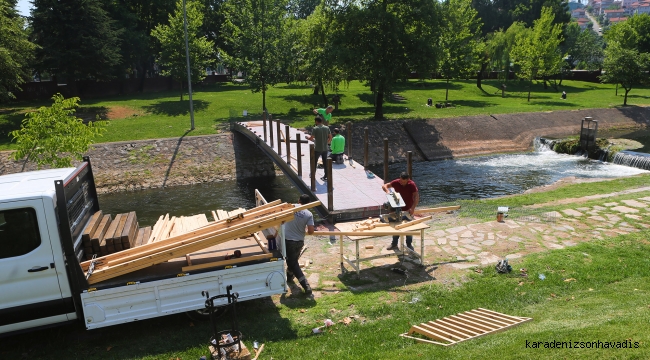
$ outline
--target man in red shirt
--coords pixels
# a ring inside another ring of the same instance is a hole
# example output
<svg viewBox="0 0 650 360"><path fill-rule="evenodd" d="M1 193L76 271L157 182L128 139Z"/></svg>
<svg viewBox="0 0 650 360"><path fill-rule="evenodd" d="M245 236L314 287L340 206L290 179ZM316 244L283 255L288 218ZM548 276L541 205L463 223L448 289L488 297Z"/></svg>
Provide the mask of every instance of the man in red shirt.
<svg viewBox="0 0 650 360"><path fill-rule="evenodd" d="M399 178L394 180L389 183L382 185L384 192L389 193L391 188L401 195L401 196L404 201L405 205L402 209L402 211L407 211L412 216L414 213L415 209L419 202L419 194L417 186L414 181L412 181L406 172L402 172ZM386 250L398 250L398 244L399 236L395 236L393 236L392 244ZM408 235L406 237L406 245L409 249L414 250L412 243L413 237Z"/></svg>

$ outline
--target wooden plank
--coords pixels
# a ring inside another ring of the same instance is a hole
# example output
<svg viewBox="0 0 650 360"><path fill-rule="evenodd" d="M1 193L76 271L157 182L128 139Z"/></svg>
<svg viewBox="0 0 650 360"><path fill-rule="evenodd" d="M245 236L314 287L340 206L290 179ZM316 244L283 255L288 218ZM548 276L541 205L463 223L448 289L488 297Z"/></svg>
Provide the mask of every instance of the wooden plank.
<svg viewBox="0 0 650 360"><path fill-rule="evenodd" d="M268 254L269 252L269 251L266 246L262 242L258 231L258 233L253 234L253 237L260 247L265 254Z"/></svg>
<svg viewBox="0 0 650 360"><path fill-rule="evenodd" d="M211 211L211 213L214 219L214 221L218 221L219 219L215 211Z"/></svg>
<svg viewBox="0 0 650 360"><path fill-rule="evenodd" d="M185 256L188 266L192 266L192 264L190 254L189 254L185 255ZM185 271L184 269L183 271Z"/></svg>
<svg viewBox="0 0 650 360"><path fill-rule="evenodd" d="M454 323L447 318L442 318L444 319L439 319L435 321L435 323L440 325L445 326L456 331L460 333L466 334L466 338L468 336L473 336L478 335L484 333L484 331L475 331L474 328L466 325L464 326L459 326L458 324Z"/></svg>
<svg viewBox="0 0 650 360"><path fill-rule="evenodd" d="M134 247L139 246L142 242L144 235L144 228L139 228L137 234L136 239L134 245Z"/></svg>
<svg viewBox="0 0 650 360"><path fill-rule="evenodd" d="M254 233L262 229L281 224L292 220L295 212L321 205L319 201L318 201L289 209L276 214L259 219L253 219L243 223L239 223L235 225L228 231L220 230L200 236L187 239L183 245L173 247L161 252L156 252L146 256L139 256L134 259L127 261L122 260L119 264L101 267L95 270L88 280L90 285L96 283L166 261L181 256L201 250L211 246Z"/></svg>
<svg viewBox="0 0 650 360"><path fill-rule="evenodd" d="M240 258L236 258L227 260L217 261L204 264L183 267L181 271L185 272L221 266L232 265L250 261L257 261L271 258L274 255L270 254L260 254L258 255L253 255Z"/></svg>
<svg viewBox="0 0 650 360"><path fill-rule="evenodd" d="M114 237L115 231L118 226L119 222L121 218L122 214L117 214L113 220L112 220L110 225L107 231L106 230L105 238L107 250L109 254L115 252L114 241Z"/></svg>
<svg viewBox="0 0 650 360"><path fill-rule="evenodd" d="M135 211L132 211L127 214L127 217L124 226L120 235L120 241L124 249L130 248L130 240L129 238L131 234L133 234L134 228L137 229L136 226L137 219Z"/></svg>
<svg viewBox="0 0 650 360"><path fill-rule="evenodd" d="M103 211L99 210L92 215L86 227L82 233L82 242L84 247L92 247L91 242L92 235L101 221L101 219L103 216Z"/></svg>
<svg viewBox="0 0 650 360"><path fill-rule="evenodd" d="M446 343L442 343L425 339L418 338L416 337L410 336L406 333L402 333L404 334L400 334L400 336L412 339L418 342L430 344L433 344L442 346L446 346L453 345L453 344Z"/></svg>
<svg viewBox="0 0 650 360"><path fill-rule="evenodd" d="M163 221L155 234L152 234L152 239L149 241L153 242L160 241L162 236L162 234L167 225L169 221L169 215L168 213L164 216Z"/></svg>
<svg viewBox="0 0 650 360"><path fill-rule="evenodd" d="M100 222L95 230L91 236L91 244L93 249L97 252L102 251L106 254L106 247L105 240L103 244L104 248L101 250L100 242L104 239L105 233L110 225L111 215L107 214L101 217Z"/></svg>
<svg viewBox="0 0 650 360"><path fill-rule="evenodd" d="M164 220L164 215L161 215L157 221L154 225L152 229L152 233L150 234L150 238L146 240L146 244L147 243L153 242L154 238L158 232Z"/></svg>
<svg viewBox="0 0 650 360"><path fill-rule="evenodd" d="M487 323L487 324L484 322L471 317L467 317L467 316L461 313L460 313L455 316L455 318L459 318L463 321L466 321L477 327L484 329L489 332L498 329L498 326L493 325L495 324Z"/></svg>
<svg viewBox="0 0 650 360"><path fill-rule="evenodd" d="M478 334L485 333L489 331L487 330L472 326L471 324L467 323L460 322L456 320L451 317L447 317L443 319L445 321L466 329L470 329Z"/></svg>
<svg viewBox="0 0 650 360"><path fill-rule="evenodd" d="M225 219L218 222L212 223L210 226L191 232L181 235L175 238L152 243L144 244L138 249L130 249L114 255L103 257L96 260L98 264L111 262L120 259L128 258L130 256L144 256L159 251L163 251L175 247L180 242L198 236L208 234L214 231L223 231L237 225L237 222L227 223ZM294 205L285 203L269 207L260 207L252 209L246 213L249 221L254 221L259 218L276 214L287 210L294 209ZM81 265L85 272L90 264L84 261ZM151 234L150 238L154 237Z"/></svg>
<svg viewBox="0 0 650 360"><path fill-rule="evenodd" d="M164 262L168 260L204 249L254 232L267 224L279 224L293 220L293 213L289 210L261 222L254 222L244 226L240 225L234 230L200 237L200 240L190 241L186 244L165 251L160 253L155 253L148 256L139 257L130 261L120 263L113 266L109 266L95 270L88 280L89 284L94 284L112 278L157 264Z"/></svg>
<svg viewBox="0 0 650 360"><path fill-rule="evenodd" d="M417 224L427 221L432 219L433 217L431 214L430 216L426 216L426 217L414 220L394 226L394 229L398 230L404 228Z"/></svg>
<svg viewBox="0 0 650 360"><path fill-rule="evenodd" d="M123 231L128 215L128 213L122 213L124 214L119 214L120 216L119 222L114 232L113 238L113 242L117 250L118 246L120 251L121 249L122 251L121 240L121 235ZM117 245L119 242L119 246Z"/></svg>
<svg viewBox="0 0 650 360"><path fill-rule="evenodd" d="M140 246L145 245L151 235L152 228L150 227L145 227L144 230L144 234L142 240L143 241L135 246Z"/></svg>
<svg viewBox="0 0 650 360"><path fill-rule="evenodd" d="M466 315L471 317L474 321L483 321L484 323L496 326L497 328L503 326L511 325L512 323L489 318L490 317L483 316L474 312L470 311L469 312L465 312Z"/></svg>
<svg viewBox="0 0 650 360"><path fill-rule="evenodd" d="M413 325L409 331L408 334L410 335L414 333L416 333L435 339L445 341L449 343L455 343L455 341L444 336L430 329L426 329L422 327L417 325Z"/></svg>
<svg viewBox="0 0 650 360"><path fill-rule="evenodd" d="M438 334L441 334L450 339L454 338L460 340L467 338L467 336L460 336L456 334L450 332L438 326L433 326L430 322L428 323L421 323L419 326L432 332L434 332ZM458 341L456 340L450 340L453 341Z"/></svg>
<svg viewBox="0 0 650 360"><path fill-rule="evenodd" d="M202 227L209 224L209 222L206 215L204 214L200 214L198 215L199 219L200 227Z"/></svg>
<svg viewBox="0 0 650 360"><path fill-rule="evenodd" d="M371 236L375 237L378 236L401 235L420 235L420 231L383 231L383 228L382 231L323 231L314 231L313 235L328 235L359 236Z"/></svg>
<svg viewBox="0 0 650 360"><path fill-rule="evenodd" d="M432 322L422 323L423 326L430 326L436 328L438 328L455 337L459 339L465 339L469 337L476 335L472 333L472 334L461 331L463 330L458 330L441 322L438 320Z"/></svg>
<svg viewBox="0 0 650 360"><path fill-rule="evenodd" d="M527 320L532 318L513 316L497 312L482 308L479 308L474 311L479 311L491 314L516 321L518 322Z"/></svg>
<svg viewBox="0 0 650 360"><path fill-rule="evenodd" d="M227 212L223 210L217 210L218 215L220 220L224 220L228 218L229 217Z"/></svg>
<svg viewBox="0 0 650 360"><path fill-rule="evenodd" d="M458 210L462 207L459 205L457 206L438 207L434 208L427 208L415 209L414 214L419 215L417 214L430 213L444 212Z"/></svg>

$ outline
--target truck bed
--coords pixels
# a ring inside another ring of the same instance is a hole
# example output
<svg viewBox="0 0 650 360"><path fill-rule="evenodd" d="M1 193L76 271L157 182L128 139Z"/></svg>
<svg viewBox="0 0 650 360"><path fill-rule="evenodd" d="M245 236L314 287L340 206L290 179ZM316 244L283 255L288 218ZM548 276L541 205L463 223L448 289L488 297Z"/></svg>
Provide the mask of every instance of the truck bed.
<svg viewBox="0 0 650 360"><path fill-rule="evenodd" d="M237 239L205 249L202 251L190 254L191 265L199 265L222 261L227 254L232 255L235 250L240 250L242 254L241 259L252 257L250 261L246 261L235 265L221 265L197 270L183 271L183 268L189 265L186 257L182 257L176 258L164 263L159 264L95 284L90 288L101 289L123 286L127 284L148 282L158 280L178 277L188 273L193 274L198 273L202 273L226 268L246 266L252 264L257 264L271 261L271 259L259 259L252 256L265 254L253 237L244 239Z"/></svg>

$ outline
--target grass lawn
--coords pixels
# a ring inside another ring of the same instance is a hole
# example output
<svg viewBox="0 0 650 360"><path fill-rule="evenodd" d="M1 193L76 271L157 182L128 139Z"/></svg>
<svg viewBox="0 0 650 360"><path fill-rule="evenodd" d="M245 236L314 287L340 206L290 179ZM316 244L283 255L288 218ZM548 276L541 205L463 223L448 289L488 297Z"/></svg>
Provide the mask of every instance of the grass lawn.
<svg viewBox="0 0 650 360"><path fill-rule="evenodd" d="M638 228L640 232L583 243L563 249L537 253L510 262L516 270L509 274L497 274L493 266L484 267L482 275L465 269L445 278L416 283L405 278L403 285L376 284L372 289L358 290L359 285L368 285L351 274L335 279L335 287L319 286L318 291L330 293L315 300L295 295L279 298L276 304L267 299L240 303L238 308L239 326L250 344L254 339L266 345L260 359L423 359L443 358L460 359L538 359L646 358L650 344L650 247L646 216L643 220L625 219L630 226ZM22 358L37 359L172 359L195 360L207 353L207 344L211 331L209 323L193 322L182 314L89 331L82 330L79 325L56 328L0 340L0 357L10 359ZM481 307L513 315L531 317L535 320L506 331L478 338L446 348L418 343L397 336L413 325L469 310ZM634 188L647 183L648 175L599 183L569 185L549 192L510 197L507 202L519 204L542 203L568 197L604 194ZM533 342L582 342L578 348L552 349L526 347ZM633 349L593 349L591 342L632 343ZM337 323L323 334L314 336L310 331L328 318ZM588 200L592 206L628 198L624 195ZM217 323L220 328L227 328L231 318L227 315ZM528 277L518 276L518 268L527 268ZM347 326L339 322L348 317L353 321ZM429 271L439 264L429 264L423 271ZM635 196L649 196L647 191ZM540 281L539 274L545 274L545 279ZM477 207L485 202L476 200ZM473 201L463 205L470 207Z"/></svg>
<svg viewBox="0 0 650 360"><path fill-rule="evenodd" d="M244 110L249 111L248 119L258 118L261 113L261 93L254 94L244 85L218 84L197 89L194 94L195 130L190 131L189 103L186 96L183 102L179 101L179 93L175 91L142 94L101 99L81 99L80 117L93 120L96 114L111 120L109 130L98 142L107 142L210 134L217 133L223 124L234 118L241 119ZM483 80L483 91L477 88L473 80L450 82L449 101L456 107L440 109L425 106L429 97L435 102L444 102L446 83L440 80L410 81L398 85L394 91L406 99L402 101L386 101L384 107L385 117L389 119L424 119L473 115L612 107L622 106L623 101L622 92L616 97L614 85L565 80L557 92L551 87L544 89L541 83L534 85L530 103L527 99L527 84L514 81L508 82L508 92L505 98L501 97L500 82L496 80ZM297 127L313 125L312 107L322 106L322 96L313 94L310 86L281 84L270 89L267 94L267 107L274 117ZM367 120L374 116L373 96L368 87L357 81L353 81L339 92L342 103L332 119L336 122ZM9 132L19 127L25 112L38 107L50 105L49 101L31 103L17 103L0 106L0 150L12 148ZM650 88L632 89L628 97L628 105L650 105ZM561 91L567 91L567 100L560 100Z"/></svg>

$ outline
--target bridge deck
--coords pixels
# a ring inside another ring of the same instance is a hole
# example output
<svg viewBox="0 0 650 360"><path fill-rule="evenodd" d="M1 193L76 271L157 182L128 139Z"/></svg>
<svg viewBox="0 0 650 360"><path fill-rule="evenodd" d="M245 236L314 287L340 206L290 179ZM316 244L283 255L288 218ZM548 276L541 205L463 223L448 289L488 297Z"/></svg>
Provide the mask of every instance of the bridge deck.
<svg viewBox="0 0 650 360"><path fill-rule="evenodd" d="M379 215L383 204L386 200L385 194L381 188L383 181L380 177L369 178L362 165L353 160L351 165L347 159L343 164L333 164L332 168L333 194L333 211L327 212L328 201L327 183L321 179L324 175L324 169L316 169L316 191L311 191L309 148L311 141L299 143L290 142L290 166L287 162L286 142L280 141L281 154L278 154L278 141L276 121L273 121L273 148L271 144L271 129L267 120L266 134L267 142L264 141L264 129L262 120L246 122L234 123L232 129L241 133L256 143L283 171L302 192L309 194L321 201L324 206L318 210L334 221L339 221L365 218ZM297 146L301 146L302 160L302 176L298 176L297 161ZM302 141L309 135L290 127L290 139L295 141L296 135L300 132ZM281 124L282 136L285 131L285 125Z"/></svg>

